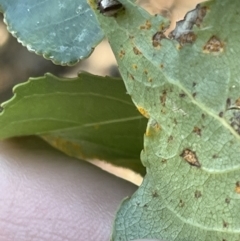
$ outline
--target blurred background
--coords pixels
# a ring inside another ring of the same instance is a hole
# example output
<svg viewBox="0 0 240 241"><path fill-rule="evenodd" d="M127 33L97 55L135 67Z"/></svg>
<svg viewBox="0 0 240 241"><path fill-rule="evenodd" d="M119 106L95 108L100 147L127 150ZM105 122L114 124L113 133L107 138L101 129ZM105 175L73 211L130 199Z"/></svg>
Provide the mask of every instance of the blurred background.
<svg viewBox="0 0 240 241"><path fill-rule="evenodd" d="M42 57L30 52L24 47L13 37L7 32L5 24L3 22L2 15L0 15L0 96L0 103L1 103L9 99L12 95L12 87L18 83L26 81L30 77L36 77L44 75L44 73L49 72L61 77L76 77L78 72L87 71L93 74L100 75L120 76L114 56L106 40L103 40L102 43L97 46L90 58L82 61L73 67L56 66L51 61L46 60ZM193 9L200 0L138 0L137 3L143 7L152 14L160 13L171 20L172 23L169 29L174 29L176 21L182 19L187 11ZM134 173L109 165L97 160L90 161L111 173L112 173L128 180L138 185L142 182L142 178Z"/></svg>

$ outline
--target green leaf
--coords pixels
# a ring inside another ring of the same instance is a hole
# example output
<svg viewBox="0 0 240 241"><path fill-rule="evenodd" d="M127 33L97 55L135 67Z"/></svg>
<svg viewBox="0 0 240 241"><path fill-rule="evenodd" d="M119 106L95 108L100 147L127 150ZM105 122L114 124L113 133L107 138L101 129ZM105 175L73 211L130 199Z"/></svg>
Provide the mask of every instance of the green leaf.
<svg viewBox="0 0 240 241"><path fill-rule="evenodd" d="M129 168L143 175L146 169L141 165L139 154L142 147L142 137L146 124L146 120L138 112L132 103L131 99L126 93L123 83L120 79L116 79L108 77L100 77L84 73L81 73L78 78L72 79L60 79L52 75L48 74L44 77L31 79L25 83L19 85L14 88L14 97L10 100L2 105L4 109L0 116L0 139L7 138L14 136L33 135L44 135L44 139L59 149L72 156L83 158L96 158L108 161L116 165Z"/></svg>
<svg viewBox="0 0 240 241"><path fill-rule="evenodd" d="M136 193L130 198L124 201L117 215L113 232L113 241L120 241L147 238L156 238L165 240L188 241L233 241L240 240L240 148L240 84L239 71L240 1L215 0L201 5L187 16L183 22L179 22L175 30L171 35L172 40L164 38L164 32L169 25L168 21L160 16L151 16L132 2L125 0L121 0L126 12L119 12L116 17L110 18L97 14L115 54L128 92L135 103L149 119L148 125L144 140L144 149L141 154L142 163L147 167L147 173L142 184Z"/></svg>
<svg viewBox="0 0 240 241"><path fill-rule="evenodd" d="M96 45L103 39L103 34L93 12L85 0L72 1L68 2L61 0L53 0L49 1L37 0L0 0L0 8L4 15L4 22L8 25L8 29L18 40L22 44L27 47L29 51L33 51L38 54L43 56L48 59L52 60L55 64L68 65L72 65L76 63L81 59L88 57L91 53Z"/></svg>

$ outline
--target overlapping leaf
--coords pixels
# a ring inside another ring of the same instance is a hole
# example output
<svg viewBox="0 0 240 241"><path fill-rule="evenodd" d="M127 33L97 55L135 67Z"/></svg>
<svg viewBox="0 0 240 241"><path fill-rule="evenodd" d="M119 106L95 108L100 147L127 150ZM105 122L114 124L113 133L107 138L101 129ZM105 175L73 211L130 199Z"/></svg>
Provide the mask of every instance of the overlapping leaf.
<svg viewBox="0 0 240 241"><path fill-rule="evenodd" d="M147 174L142 185L132 197L124 201L117 215L113 235L113 241L133 240L139 238L155 238L172 241L233 241L240 240L240 122L240 89L239 66L240 42L239 44L240 28L240 1L216 0L200 5L194 19L195 25L191 31L180 35L174 40L165 39L163 34L168 25L168 21L160 16L151 16L143 10L127 0L121 0L125 10L120 12L116 17L108 18L97 14L116 56L128 92L142 113L150 118L145 136L144 149L141 155L143 164L147 167ZM184 19L187 26L191 25L186 21L193 21L192 17Z"/></svg>
<svg viewBox="0 0 240 241"><path fill-rule="evenodd" d="M40 78L31 79L27 82L16 86L14 90L15 95L12 99L2 105L4 109L0 116L0 139L14 136L33 135L44 135L44 139L51 143L52 145L70 155L81 158L96 158L105 160L119 166L130 168L136 172L143 175L146 169L141 165L139 155L142 145L142 137L146 124L146 119L139 114L125 90L123 83L120 79L115 79L108 77L105 78L83 73L78 78L72 79L61 79L49 74L44 77Z"/></svg>
<svg viewBox="0 0 240 241"><path fill-rule="evenodd" d="M41 55L57 64L66 65L70 65L74 64L80 60L89 56L93 50L93 48L103 39L103 34L96 19L94 14L85 0L70 1L58 0L45 1L43 0L0 0L0 8L4 15L4 20L8 26L8 30L29 50Z"/></svg>

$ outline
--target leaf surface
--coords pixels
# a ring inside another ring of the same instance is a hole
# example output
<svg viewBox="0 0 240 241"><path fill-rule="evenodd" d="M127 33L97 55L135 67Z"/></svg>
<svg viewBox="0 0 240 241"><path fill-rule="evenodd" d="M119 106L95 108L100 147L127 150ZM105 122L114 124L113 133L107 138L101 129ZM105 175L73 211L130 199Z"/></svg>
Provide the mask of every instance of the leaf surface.
<svg viewBox="0 0 240 241"><path fill-rule="evenodd" d="M14 88L14 97L9 101L2 104L3 110L0 116L0 139L16 136L31 135L40 135L52 145L70 155L75 157L88 159L96 158L105 160L119 166L130 168L136 172L143 175L146 169L141 165L139 155L142 145L143 140L142 135L146 125L146 119L139 114L125 90L123 83L120 79L116 79L108 77L100 77L84 73L81 73L78 78L72 79L61 79L49 74L44 77L31 79L25 83L19 85Z"/></svg>
<svg viewBox="0 0 240 241"><path fill-rule="evenodd" d="M148 170L143 183L135 194L130 198L125 200L117 214L112 240L117 241L151 238L173 241L233 241L240 240L240 148L240 91L239 62L240 46L239 42L240 30L240 1L217 0L203 3L182 22L177 25L176 31L172 33L172 40L165 38L163 34L169 24L167 20L158 15L152 16L130 1L120 0L125 9L112 18L107 18L97 13L99 19L115 54L128 92L135 103L144 115L150 117L144 139L144 149L141 154L141 160Z"/></svg>
<svg viewBox="0 0 240 241"><path fill-rule="evenodd" d="M103 33L99 26L99 25L93 12L85 0L72 1L68 2L61 0L53 0L49 1L39 0L0 0L0 8L4 15L4 20L8 27L8 30L17 38L19 42L26 46L29 50L41 55L57 64L66 65L72 65L76 63L81 59L88 57L91 53L96 45L103 39Z"/></svg>

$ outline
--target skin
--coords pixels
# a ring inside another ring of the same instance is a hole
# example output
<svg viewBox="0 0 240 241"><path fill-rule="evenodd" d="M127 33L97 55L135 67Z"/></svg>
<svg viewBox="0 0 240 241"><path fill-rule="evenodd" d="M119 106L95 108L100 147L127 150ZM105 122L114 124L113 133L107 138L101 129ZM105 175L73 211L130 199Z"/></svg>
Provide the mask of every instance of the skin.
<svg viewBox="0 0 240 241"><path fill-rule="evenodd" d="M83 241L103 241L110 240L111 230L115 214L123 198L130 195L136 190L136 186L105 172L90 164L67 156L57 151L50 147L41 140L34 137L28 138L19 138L0 142L0 240L5 241Z"/></svg>

